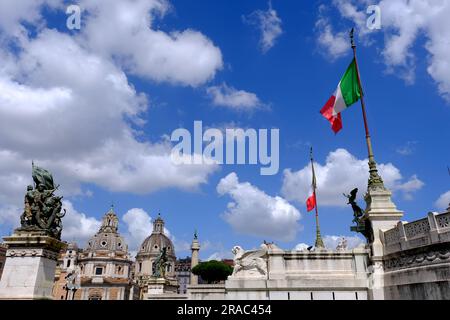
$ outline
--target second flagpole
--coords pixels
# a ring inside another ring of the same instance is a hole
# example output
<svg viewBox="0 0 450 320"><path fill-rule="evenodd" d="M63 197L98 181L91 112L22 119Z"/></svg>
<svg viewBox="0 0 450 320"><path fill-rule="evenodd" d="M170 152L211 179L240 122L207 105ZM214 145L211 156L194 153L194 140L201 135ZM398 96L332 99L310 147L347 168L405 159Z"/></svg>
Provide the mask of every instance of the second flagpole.
<svg viewBox="0 0 450 320"><path fill-rule="evenodd" d="M312 177L313 193L315 205L316 221L316 236L315 247L318 248L324 248L324 244L321 236L320 229L319 218L318 205L316 191L317 186L316 185L316 179L314 167L313 150L311 146L310 152L310 156L312 172Z"/></svg>

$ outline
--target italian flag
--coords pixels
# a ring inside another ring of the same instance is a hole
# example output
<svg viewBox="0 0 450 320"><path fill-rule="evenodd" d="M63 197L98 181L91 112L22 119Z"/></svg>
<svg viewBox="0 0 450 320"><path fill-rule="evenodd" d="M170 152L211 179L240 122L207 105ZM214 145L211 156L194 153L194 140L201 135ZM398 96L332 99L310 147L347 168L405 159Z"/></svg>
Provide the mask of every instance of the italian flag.
<svg viewBox="0 0 450 320"><path fill-rule="evenodd" d="M306 204L307 208L307 212L309 212L313 210L316 206L316 196L315 191L312 191L312 195L307 199Z"/></svg>
<svg viewBox="0 0 450 320"><path fill-rule="evenodd" d="M339 83L335 92L327 102L320 112L331 124L333 132L338 133L343 128L341 112L343 111L358 101L362 95L362 90L359 84L356 60L354 58Z"/></svg>
<svg viewBox="0 0 450 320"><path fill-rule="evenodd" d="M312 176L312 182L308 199L306 200L307 212L309 212L316 208L317 204L316 193L317 184L316 183L316 178L314 169L313 162L311 162Z"/></svg>

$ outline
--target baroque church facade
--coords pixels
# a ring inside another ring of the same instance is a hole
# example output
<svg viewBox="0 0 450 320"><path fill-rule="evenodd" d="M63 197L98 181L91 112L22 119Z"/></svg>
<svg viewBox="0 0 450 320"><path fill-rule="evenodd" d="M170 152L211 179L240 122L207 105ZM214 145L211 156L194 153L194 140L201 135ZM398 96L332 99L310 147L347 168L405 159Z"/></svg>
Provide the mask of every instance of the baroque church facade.
<svg viewBox="0 0 450 320"><path fill-rule="evenodd" d="M112 207L103 217L102 224L98 232L88 241L88 245L86 249L79 249L76 244L72 243L68 245L66 250L62 253L58 262L56 274L54 294L54 299L95 300L128 300L132 292L133 282L131 277L133 264L128 251L128 247L124 239L118 232L118 226L119 220ZM69 290L66 288L68 277L74 275L74 290Z"/></svg>
<svg viewBox="0 0 450 320"><path fill-rule="evenodd" d="M165 233L164 222L160 214L153 224L153 231L142 243L137 254L135 263L130 255L127 244L118 231L119 220L112 206L102 219L102 224L98 232L89 239L86 249L80 249L76 243L69 243L61 253L59 257L55 274L55 281L53 291L53 298L59 300L124 300L143 299L149 290L149 283L156 270L155 262L164 247L167 252L168 262L166 263L165 278L169 280L173 293L178 293L178 282L176 270L176 258L174 245L170 239ZM71 282L72 286L67 284Z"/></svg>

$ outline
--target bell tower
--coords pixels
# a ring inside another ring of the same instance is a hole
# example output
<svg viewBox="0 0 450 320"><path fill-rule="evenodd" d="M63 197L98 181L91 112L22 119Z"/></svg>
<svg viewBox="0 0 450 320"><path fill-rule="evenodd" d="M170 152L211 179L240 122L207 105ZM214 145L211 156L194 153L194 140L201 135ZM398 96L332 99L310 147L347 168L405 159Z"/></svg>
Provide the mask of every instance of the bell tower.
<svg viewBox="0 0 450 320"><path fill-rule="evenodd" d="M164 233L164 221L161 217L161 214L159 213L157 218L155 220L153 224L153 233L165 234Z"/></svg>
<svg viewBox="0 0 450 320"><path fill-rule="evenodd" d="M117 233L118 231L118 225L119 221L117 216L114 211L114 207L112 204L111 207L109 211L104 216L102 221L102 225L100 229L100 232L113 233Z"/></svg>

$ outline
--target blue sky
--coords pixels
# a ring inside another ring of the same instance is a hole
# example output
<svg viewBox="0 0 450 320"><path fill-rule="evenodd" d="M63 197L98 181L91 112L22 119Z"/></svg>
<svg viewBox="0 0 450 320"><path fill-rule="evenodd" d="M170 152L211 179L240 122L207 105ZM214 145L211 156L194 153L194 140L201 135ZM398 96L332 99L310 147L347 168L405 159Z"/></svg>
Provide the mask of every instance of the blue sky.
<svg viewBox="0 0 450 320"><path fill-rule="evenodd" d="M353 216L342 195L354 186L365 188L364 164L367 156L360 104L356 104L343 113L344 129L336 136L318 112L332 93L351 59L351 49L345 47L346 34L353 25L357 27L358 55L376 161L384 166L383 176L394 193L393 199L399 209L405 211L405 221L419 219L431 211L442 211L450 200L447 168L449 155L450 77L445 71L450 62L444 52L449 45L440 41L450 30L450 26L442 15L450 10L449 2L439 2L443 9L437 13L434 1L427 3L429 10L419 10L414 0L409 4L411 12L421 14L424 22L416 23L412 16L401 16L410 24L403 26L396 15L409 12L401 1L381 1L382 24L380 30L367 30L365 1L271 1L159 1L155 0L117 1L127 6L112 9L102 1L80 2L83 23L80 30L67 30L64 1L41 0L19 7L11 2L0 5L9 18L0 23L1 57L7 57L5 65L1 68L0 115L9 120L0 140L0 235L7 235L18 222L24 192L29 180L32 159L53 172L70 209L65 239L83 242L98 228L98 221L113 202L119 216L129 215L120 224L134 250L148 228L149 218L161 213L176 244L179 256L185 256L195 228L203 245L201 258L229 256L231 247L238 244L246 248L257 247L263 240L274 241L281 247L291 249L300 243L313 244L315 235L314 216L305 212L305 202L310 182L308 162L310 144L314 147L318 173L320 217L322 236L356 236L348 230ZM179 127L192 131L195 120L202 120L205 127L228 128L280 129L280 172L273 176L260 176L259 166L220 166L216 168L174 169L163 156L156 161L145 162L155 153L168 146L163 137ZM102 74L115 75L117 87L99 83L108 78ZM210 88L224 95L225 103L218 103ZM226 218L228 203L236 203L231 219ZM240 99L233 105L226 98L239 91ZM132 19L151 18L151 23L141 24ZM339 170L348 173L344 179L337 178ZM135 174L126 172L128 165L139 172ZM96 172L103 162L105 174ZM35 141L31 138L39 135L45 141ZM224 188L220 194L217 188L221 183Z"/></svg>

